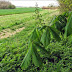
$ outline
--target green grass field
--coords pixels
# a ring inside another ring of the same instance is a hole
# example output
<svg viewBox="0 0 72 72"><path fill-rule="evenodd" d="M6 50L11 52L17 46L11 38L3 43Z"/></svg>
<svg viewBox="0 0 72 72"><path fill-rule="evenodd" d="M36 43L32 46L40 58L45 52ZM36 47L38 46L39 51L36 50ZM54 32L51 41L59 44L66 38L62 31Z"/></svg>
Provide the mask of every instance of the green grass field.
<svg viewBox="0 0 72 72"><path fill-rule="evenodd" d="M0 54L1 68L2 66L1 71L14 71L15 72L15 71L19 72L17 67L17 71L16 68L16 67L20 66L21 63L24 57L27 50L27 45L30 32L34 29L36 21L33 16L35 14L33 13L25 13L23 14L16 14L12 15L2 16L0 18L0 32L3 32L4 29L14 29L12 28L17 29L18 29L22 27L25 27L25 29L18 33L8 38L2 39L0 39ZM39 12L44 16L42 17L45 21L45 23L48 23L52 18L58 11L59 10L48 10L50 11L46 10L41 11ZM21 71L20 67L19 70Z"/></svg>
<svg viewBox="0 0 72 72"><path fill-rule="evenodd" d="M4 16L0 16L0 31L4 29L12 27L16 25L18 25L22 23L26 23L25 22L33 19L34 17L34 13L25 13L23 14L17 14ZM53 12L53 10L51 10L48 12L46 9L44 12L44 10L40 13L44 16L46 16L46 14L50 13L49 14Z"/></svg>
<svg viewBox="0 0 72 72"><path fill-rule="evenodd" d="M17 8L15 9L0 9L0 15L7 15L14 14L27 13L34 12L35 10L35 8ZM42 10L40 7L39 10Z"/></svg>
<svg viewBox="0 0 72 72"><path fill-rule="evenodd" d="M19 29L24 27L26 28L21 31L15 34L10 36L10 37L0 39L0 72L48 72L46 71L50 72L54 72L52 71L56 72L56 69L57 71L58 72L59 72L58 70L63 70L61 69L60 68L60 66L64 66L60 63L62 63L62 60L55 64L52 62L47 63L43 64L43 67L39 70L37 67L30 65L28 69L26 70L22 70L20 66L24 57L26 53L28 48L28 44L29 36L32 31L35 27L36 23L36 21L34 17L34 14L36 13L34 13L30 11L30 12L28 11L27 13L19 14L10 13L10 12L7 14L13 14L11 15L0 16L0 34L4 33L3 34L4 36L7 32L7 35L11 31L13 32L17 30L15 29ZM52 57L56 59L55 61L57 61L58 60L56 56L54 56L55 53L60 54L63 50L64 54L61 54L62 58L66 56L70 55L71 48L66 48L72 45L70 44L69 46L69 44L65 46L61 44L63 44L63 42L62 40L59 44L58 42L50 44L48 48L46 49L48 49L52 52L51 57L52 59ZM44 10L40 11L40 14L42 14L42 18L44 21L47 26L50 21L54 16L54 15L58 15L59 10ZM43 55L45 54L41 54L41 57L45 56ZM47 59L43 60L46 61L47 61ZM58 68L57 70L56 68L57 66ZM67 69L65 72L67 71L68 72ZM19 13L21 13L20 11ZM1 34L0 36L1 38Z"/></svg>

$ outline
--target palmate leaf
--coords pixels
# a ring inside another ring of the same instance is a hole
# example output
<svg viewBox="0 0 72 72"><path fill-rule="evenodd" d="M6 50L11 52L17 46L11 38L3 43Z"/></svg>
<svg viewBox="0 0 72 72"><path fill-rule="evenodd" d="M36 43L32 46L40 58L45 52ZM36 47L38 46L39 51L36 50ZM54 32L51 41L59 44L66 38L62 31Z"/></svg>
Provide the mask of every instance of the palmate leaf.
<svg viewBox="0 0 72 72"><path fill-rule="evenodd" d="M61 39L54 29L51 27L50 28L51 32L54 38L58 41L62 40Z"/></svg>
<svg viewBox="0 0 72 72"><path fill-rule="evenodd" d="M67 24L65 28L65 37L66 37L72 34L72 12L71 12L68 18Z"/></svg>
<svg viewBox="0 0 72 72"><path fill-rule="evenodd" d="M32 60L35 66L39 67L42 66L42 62L40 56L37 51L36 47L33 46L32 51Z"/></svg>
<svg viewBox="0 0 72 72"><path fill-rule="evenodd" d="M39 38L39 31L36 29L35 28L31 35L29 43L29 49L25 57L24 58L22 63L21 66L22 69L26 69L29 65L31 61L31 57L33 61L33 62L35 65L36 66L41 66L42 63L41 63L39 55L37 52L36 48L35 50L36 47L34 46L34 42L37 42Z"/></svg>
<svg viewBox="0 0 72 72"><path fill-rule="evenodd" d="M22 62L21 67L22 69L26 69L29 65L31 61L32 49L32 44L30 44L30 46L28 47L30 47L27 53Z"/></svg>
<svg viewBox="0 0 72 72"><path fill-rule="evenodd" d="M43 33L41 39L41 41L46 48L48 45L49 45L51 37L50 39L50 31L48 26L45 31Z"/></svg>
<svg viewBox="0 0 72 72"><path fill-rule="evenodd" d="M30 47L25 57L24 58L22 63L21 66L22 69L25 69L30 65L31 61L31 57L32 59L32 60L35 66L40 67L42 66L42 62L38 53L35 45L30 42L29 48Z"/></svg>

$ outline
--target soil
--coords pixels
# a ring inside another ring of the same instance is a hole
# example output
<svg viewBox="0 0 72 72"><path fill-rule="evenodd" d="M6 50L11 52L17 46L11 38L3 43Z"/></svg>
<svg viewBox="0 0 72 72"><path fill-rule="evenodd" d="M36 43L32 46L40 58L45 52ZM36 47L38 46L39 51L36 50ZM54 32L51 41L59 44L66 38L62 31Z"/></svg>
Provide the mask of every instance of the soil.
<svg viewBox="0 0 72 72"><path fill-rule="evenodd" d="M17 33L21 32L24 28L25 30L25 27L21 27L23 28L15 29L17 30L13 31L10 29L5 29L1 32L0 33L0 37L1 39L9 37L16 34Z"/></svg>

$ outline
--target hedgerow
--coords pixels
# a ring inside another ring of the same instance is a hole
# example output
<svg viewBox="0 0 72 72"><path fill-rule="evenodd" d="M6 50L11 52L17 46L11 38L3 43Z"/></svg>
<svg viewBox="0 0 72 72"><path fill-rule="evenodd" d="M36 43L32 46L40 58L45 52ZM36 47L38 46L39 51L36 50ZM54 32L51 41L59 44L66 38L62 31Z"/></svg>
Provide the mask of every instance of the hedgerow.
<svg viewBox="0 0 72 72"><path fill-rule="evenodd" d="M0 1L0 9L15 9L16 8L14 4L13 6L10 2L6 1Z"/></svg>
<svg viewBox="0 0 72 72"><path fill-rule="evenodd" d="M70 11L72 11L72 0L58 0L60 5L60 7L59 7L61 12Z"/></svg>

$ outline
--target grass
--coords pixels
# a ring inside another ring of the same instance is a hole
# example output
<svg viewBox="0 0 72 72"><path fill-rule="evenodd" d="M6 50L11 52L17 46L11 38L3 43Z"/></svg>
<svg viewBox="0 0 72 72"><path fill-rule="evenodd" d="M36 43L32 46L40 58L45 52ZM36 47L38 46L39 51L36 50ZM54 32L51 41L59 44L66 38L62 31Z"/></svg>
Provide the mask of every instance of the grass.
<svg viewBox="0 0 72 72"><path fill-rule="evenodd" d="M0 9L0 15L7 15L14 14L27 13L34 12L35 10L35 8L17 8L15 9ZM39 10L42 10L40 7Z"/></svg>
<svg viewBox="0 0 72 72"><path fill-rule="evenodd" d="M25 22L30 20L34 18L34 13L26 13L22 14L17 14L13 15L1 16L0 19L0 31L4 29L12 27L16 25L18 25L22 23L26 23ZM50 10L49 13L47 9L46 11L44 10L40 12L42 13L40 14L44 15L52 13L54 10Z"/></svg>
<svg viewBox="0 0 72 72"><path fill-rule="evenodd" d="M3 18L0 22L2 26L3 27L7 29L8 28L15 28L13 27L19 28L24 26L25 28L24 30L11 37L3 39L0 40L0 58L1 64L0 62L1 70L0 68L1 72L30 72L28 71L33 72L39 71L37 67L33 67L31 66L26 70L22 70L20 67L20 66L25 55L28 48L27 45L28 47L28 43L30 32L34 29L36 22L36 20L32 17L33 13L27 13L25 14L21 14L11 15L1 17ZM70 62L71 60L72 59L68 57L71 55L71 49L72 45L68 43L67 42L66 46L61 44L65 43L62 40L60 43L56 42L55 43L51 43L47 49L51 51L51 60L55 58L55 63L51 62L53 61L47 61L49 60L45 59L46 61L45 65L44 63L43 66L40 71L43 72L54 72L52 71L56 72L57 69L57 72L64 72L64 70L65 68L65 72L70 72L69 68L72 67L69 65L72 65L65 60L67 58ZM41 18L45 20L45 23L48 23L49 19L50 21L54 15L51 15L54 13L59 11L57 10L49 10L51 11L45 10L47 11L43 11L39 12L44 16ZM66 61L65 63L68 63L67 64L69 66L65 67L64 68L64 69L61 67L66 66L66 64L64 65L63 62ZM57 60L60 58L56 57L59 55L62 59L61 60ZM60 62L56 63L58 61ZM18 24L15 23L17 22ZM61 53L64 52L63 54ZM4 22L5 20L5 24ZM43 54L42 56L44 56ZM57 53L57 56L56 55Z"/></svg>

